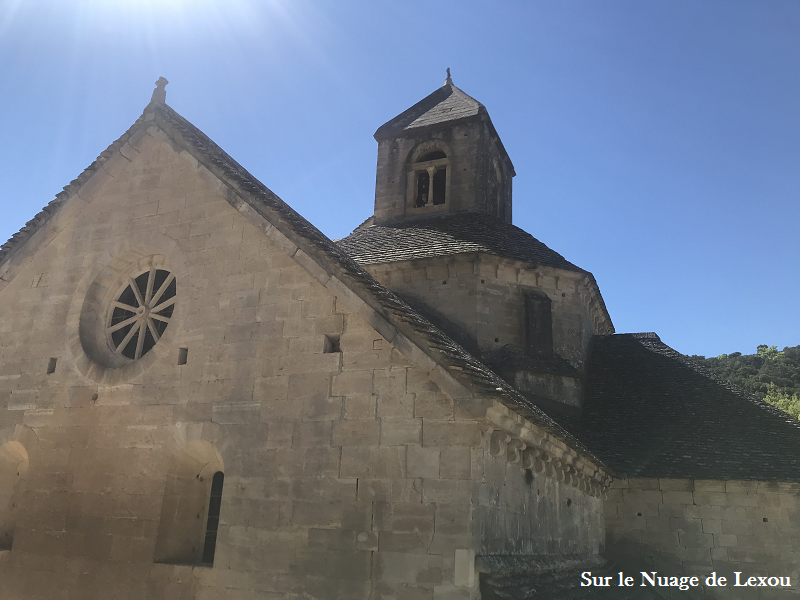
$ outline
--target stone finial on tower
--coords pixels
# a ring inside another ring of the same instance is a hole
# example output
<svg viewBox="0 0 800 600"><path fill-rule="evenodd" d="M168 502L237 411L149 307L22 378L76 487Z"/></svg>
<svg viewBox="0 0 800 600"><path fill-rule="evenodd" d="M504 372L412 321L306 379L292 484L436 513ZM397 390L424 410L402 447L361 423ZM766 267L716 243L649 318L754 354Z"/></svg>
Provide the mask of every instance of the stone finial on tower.
<svg viewBox="0 0 800 600"><path fill-rule="evenodd" d="M167 79L163 77L159 77L155 84L156 86L151 98L151 102L155 102L166 103L166 93L165 86L169 83Z"/></svg>
<svg viewBox="0 0 800 600"><path fill-rule="evenodd" d="M445 85L453 85L453 83L450 72L450 68L449 67L446 69L447 75Z"/></svg>

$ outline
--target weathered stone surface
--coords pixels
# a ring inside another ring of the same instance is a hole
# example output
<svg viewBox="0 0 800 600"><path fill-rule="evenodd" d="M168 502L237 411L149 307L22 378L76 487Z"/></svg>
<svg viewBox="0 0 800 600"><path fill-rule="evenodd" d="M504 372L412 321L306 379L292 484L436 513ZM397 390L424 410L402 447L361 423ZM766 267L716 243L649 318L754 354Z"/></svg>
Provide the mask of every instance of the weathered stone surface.
<svg viewBox="0 0 800 600"><path fill-rule="evenodd" d="M701 566L707 572L715 570L724 577L746 568L755 574L784 573L791 577L798 577L798 547L790 541L799 537L800 499L795 495L783 492L780 486L748 481L680 480L627 479L618 484L620 493L610 494L604 506L608 553L612 557L632 565L690 573ZM661 502L654 491L655 487L665 490ZM651 516L654 507L658 516Z"/></svg>

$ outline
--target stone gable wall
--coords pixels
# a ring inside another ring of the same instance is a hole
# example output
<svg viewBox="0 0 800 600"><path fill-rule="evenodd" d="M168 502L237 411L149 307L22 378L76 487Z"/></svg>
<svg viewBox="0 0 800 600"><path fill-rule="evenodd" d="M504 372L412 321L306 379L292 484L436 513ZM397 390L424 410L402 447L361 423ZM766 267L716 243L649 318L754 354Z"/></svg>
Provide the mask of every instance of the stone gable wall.
<svg viewBox="0 0 800 600"><path fill-rule="evenodd" d="M720 598L783 598L800 596L800 484L773 482L673 479L631 479L616 480L604 505L608 555L636 568L667 574L709 575L712 571L728 579L729 585L712 591ZM754 576L790 577L794 586L791 590L732 587L734 571L743 572L742 579ZM675 591L676 598L685 596Z"/></svg>

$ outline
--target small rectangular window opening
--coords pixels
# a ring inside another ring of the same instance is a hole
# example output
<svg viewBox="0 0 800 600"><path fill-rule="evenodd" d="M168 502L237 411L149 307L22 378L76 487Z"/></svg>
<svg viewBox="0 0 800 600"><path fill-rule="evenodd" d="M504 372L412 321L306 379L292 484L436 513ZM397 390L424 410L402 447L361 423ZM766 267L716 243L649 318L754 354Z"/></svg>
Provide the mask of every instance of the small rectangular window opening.
<svg viewBox="0 0 800 600"><path fill-rule="evenodd" d="M179 348L178 355L178 365L186 365L188 360L188 348Z"/></svg>
<svg viewBox="0 0 800 600"><path fill-rule="evenodd" d="M324 349L323 352L326 353L337 353L341 352L340 343L340 336L337 334L330 335L325 335Z"/></svg>
<svg viewBox="0 0 800 600"><path fill-rule="evenodd" d="M58 358L57 357L53 357L49 359L49 361L47 369L47 375L55 373Z"/></svg>

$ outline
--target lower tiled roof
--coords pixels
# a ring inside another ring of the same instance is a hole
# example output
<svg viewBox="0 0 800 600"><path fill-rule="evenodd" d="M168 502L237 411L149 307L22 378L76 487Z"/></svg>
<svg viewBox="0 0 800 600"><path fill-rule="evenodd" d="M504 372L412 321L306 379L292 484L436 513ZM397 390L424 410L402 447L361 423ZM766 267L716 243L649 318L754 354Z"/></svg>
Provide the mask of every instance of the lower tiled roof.
<svg viewBox="0 0 800 600"><path fill-rule="evenodd" d="M580 418L575 420L560 419L561 423L616 472L629 477L768 480L797 480L800 476L800 421L722 381L693 361L664 344L655 333L597 336L594 341L589 369L585 406Z"/></svg>
<svg viewBox="0 0 800 600"><path fill-rule="evenodd" d="M467 212L434 216L400 223L390 226L360 227L337 243L356 261L363 264L390 262L457 254L478 252L492 254L515 260L578 272L584 271L522 229L484 213Z"/></svg>

